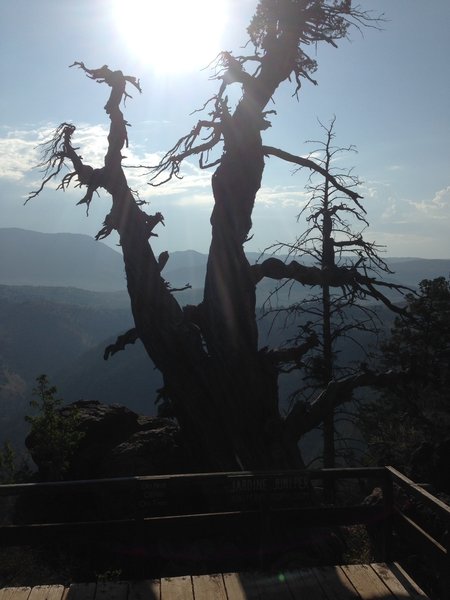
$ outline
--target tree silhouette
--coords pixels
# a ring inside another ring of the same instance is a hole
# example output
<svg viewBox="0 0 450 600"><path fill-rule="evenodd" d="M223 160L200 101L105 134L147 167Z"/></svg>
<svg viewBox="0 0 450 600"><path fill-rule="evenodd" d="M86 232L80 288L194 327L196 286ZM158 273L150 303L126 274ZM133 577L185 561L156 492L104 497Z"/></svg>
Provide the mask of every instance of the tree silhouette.
<svg viewBox="0 0 450 600"><path fill-rule="evenodd" d="M254 53L235 57L229 52L221 53L214 67L219 90L204 106L208 118L199 120L190 133L182 137L150 173L154 186L179 175L182 161L197 154L201 167L217 166L211 180L215 205L211 217L212 230L203 300L198 306L180 307L161 271L161 261L154 255L150 242L156 227L164 222L162 214L147 215L129 187L122 165L122 150L128 143L126 122L120 108L121 101L128 96L127 84L140 90L139 80L108 68L90 69L81 62L74 63L91 79L109 86L111 90L105 109L110 121L108 147L103 167L95 168L85 164L73 144L74 125L63 123L44 148L43 166L45 170L43 185L29 197L36 196L50 180L60 174L63 165L71 164L71 172L63 177L59 187L64 189L74 179L87 190L80 203L89 205L96 190L101 187L111 195L112 207L96 239L103 239L115 230L119 233L135 328L119 338L117 350L139 337L155 366L162 372L164 383L160 398L170 401L198 469L218 470L299 467L303 465L297 444L303 429L310 427L311 417L299 420L298 413L283 419L279 413L277 379L280 366L287 361L297 360L315 340L307 340L289 351L259 350L255 306L255 287L264 276L276 279L291 278L309 285L372 285L372 279L351 268L335 268L329 272L304 266L295 261L285 264L274 258L251 267L243 250L252 225L251 217L256 195L261 185L265 157L274 156L323 173L321 165L263 144L262 133L269 126L267 105L282 82L293 78L296 83L295 94L300 91L302 78L311 80L317 63L304 52L306 48L320 42L332 44L347 36L350 26L374 25L371 16L352 7L349 0L262 0L248 29ZM240 87L242 95L235 108L230 108L227 90L232 85ZM341 192L354 199L359 198L357 193L343 186L329 174L324 174ZM330 388L311 413L313 421L318 418L324 397L331 398L339 387ZM213 148L219 151L220 159L208 161Z"/></svg>
<svg viewBox="0 0 450 600"><path fill-rule="evenodd" d="M378 333L380 324L372 303L380 300L394 312L404 312L395 304L391 303L380 289L394 287L382 279L383 275L392 273L380 255L381 247L363 238L364 229L369 225L364 208L359 198L344 195L327 176L333 175L334 179L348 189L357 189L361 182L350 170L340 167L342 153L354 151L353 147L335 146L335 116L328 126L319 123L325 135L325 140L309 142L316 145L310 154L323 169L323 173L312 172L307 187L309 199L298 216L298 220L306 216L306 229L291 243L277 243L268 248L268 251L285 253L290 258L305 258L324 272L329 272L341 267L353 269L366 277L373 277L373 282L360 286L354 282L333 288L326 280L317 291L313 291L302 301L286 307L270 309L277 317L285 315L289 324L294 319L297 323L300 337L313 333L317 335L318 342L302 362L302 387L296 392L302 401L310 402L329 382L355 372L355 367L338 361L343 341L348 340L357 346L361 354L360 363L364 362L367 354L357 336ZM330 468L336 467L336 435L334 407L323 418L323 467ZM284 282L270 295L275 295L290 282ZM396 286L397 292L407 291L400 286Z"/></svg>
<svg viewBox="0 0 450 600"><path fill-rule="evenodd" d="M378 464L391 464L407 472L417 480L430 481L440 489L450 493L450 405L448 392L450 383L450 281L442 277L420 282L418 294L408 294L406 298L409 319L396 318L389 337L382 345L381 361L383 365L408 371L409 376L390 386L373 403L361 406L360 419L367 442L371 459Z"/></svg>
<svg viewBox="0 0 450 600"><path fill-rule="evenodd" d="M63 479L73 453L84 435L79 429L79 420L78 415L75 411L70 415L62 415L60 411L64 401L56 397L57 389L50 385L46 375L42 374L36 378L36 386L33 390L33 399L29 402L35 414L25 416L25 420L31 425L30 432L26 440L27 447L32 447L33 456L39 465L39 480L44 481L52 481Z"/></svg>

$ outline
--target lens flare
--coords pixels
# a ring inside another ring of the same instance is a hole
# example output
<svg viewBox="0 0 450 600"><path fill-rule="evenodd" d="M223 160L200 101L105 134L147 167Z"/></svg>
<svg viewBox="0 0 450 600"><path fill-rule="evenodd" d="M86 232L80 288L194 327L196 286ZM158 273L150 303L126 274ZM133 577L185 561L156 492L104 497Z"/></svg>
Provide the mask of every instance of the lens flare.
<svg viewBox="0 0 450 600"><path fill-rule="evenodd" d="M221 40L227 21L226 0L155 0L114 0L114 17L120 37L127 50L137 60L158 72L166 73L198 70L211 62L221 49Z"/></svg>

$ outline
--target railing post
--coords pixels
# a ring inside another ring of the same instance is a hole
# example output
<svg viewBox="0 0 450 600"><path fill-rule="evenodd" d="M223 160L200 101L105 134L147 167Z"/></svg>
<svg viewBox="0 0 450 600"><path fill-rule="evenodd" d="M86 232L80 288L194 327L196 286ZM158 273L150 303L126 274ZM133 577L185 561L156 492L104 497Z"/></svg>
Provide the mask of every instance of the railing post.
<svg viewBox="0 0 450 600"><path fill-rule="evenodd" d="M441 588L442 598L446 600L450 600L450 528L447 528L446 532L445 532L443 541L446 552L446 556L445 560L446 568L441 572L443 575L443 580L441 584Z"/></svg>
<svg viewBox="0 0 450 600"><path fill-rule="evenodd" d="M383 530L382 549L381 547L383 561L388 562L392 560L393 523L394 511L394 501L393 480L388 467L384 467L383 488L383 501L384 507Z"/></svg>

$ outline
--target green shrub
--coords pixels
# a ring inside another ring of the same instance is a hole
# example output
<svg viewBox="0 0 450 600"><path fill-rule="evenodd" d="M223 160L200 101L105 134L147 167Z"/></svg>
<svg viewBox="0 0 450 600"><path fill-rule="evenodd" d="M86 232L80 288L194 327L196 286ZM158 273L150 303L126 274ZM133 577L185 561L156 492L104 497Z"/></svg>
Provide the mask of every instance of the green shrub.
<svg viewBox="0 0 450 600"><path fill-rule="evenodd" d="M36 411L35 415L25 417L26 421L32 425L29 437L29 444L32 448L33 455L39 464L39 478L47 481L64 479L64 474L68 469L70 458L84 435L79 429L80 422L78 414L72 411L66 415L60 412L63 405L63 400L56 397L57 390L55 386L50 386L46 375L42 374L36 379L37 385L33 390L34 399L30 400L30 404Z"/></svg>

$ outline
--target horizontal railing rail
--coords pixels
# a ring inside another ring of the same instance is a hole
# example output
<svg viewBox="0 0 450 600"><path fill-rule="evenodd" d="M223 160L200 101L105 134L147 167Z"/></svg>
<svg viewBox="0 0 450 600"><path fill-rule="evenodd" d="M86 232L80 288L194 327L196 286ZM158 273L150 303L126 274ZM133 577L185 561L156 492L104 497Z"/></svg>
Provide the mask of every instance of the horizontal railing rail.
<svg viewBox="0 0 450 600"><path fill-rule="evenodd" d="M143 476L65 481L44 482L0 485L0 496L10 496L34 490L39 491L51 490L55 492L89 488L108 487L130 487L138 483L153 482L178 482L182 485L188 482L204 482L211 483L215 481L234 481L250 479L254 480L261 479L273 480L298 477L308 481L329 479L334 480L344 479L381 478L385 476L386 467L368 467L366 468L342 468L307 470L255 471L222 472L212 473L177 474ZM283 485L280 480L279 485Z"/></svg>
<svg viewBox="0 0 450 600"><path fill-rule="evenodd" d="M14 518L0 525L0 546L31 544L65 537L78 538L93 536L140 539L161 537L169 528L179 534L188 536L200 531L207 535L217 531L246 530L250 532L274 530L294 524L299 527L309 528L361 524L369 525L382 532L384 559L389 558L392 529L408 536L421 550L432 554L443 569L450 567L449 554L450 507L392 467L368 468L344 468L307 471L249 472L182 474L90 480L0 485L0 500L13 499ZM357 502L341 505L328 505L318 502L317 482L342 482L346 480L374 482L383 491L374 505ZM442 523L442 535L440 539L427 526L405 510L394 490L400 490L429 511Z"/></svg>
<svg viewBox="0 0 450 600"><path fill-rule="evenodd" d="M66 512L66 518L83 516L83 520L94 520L96 507L117 518L137 518L224 511L289 508L317 506L317 491L314 486L317 481L353 479L366 478L377 481L386 488L386 471L381 468L365 469L337 469L310 471L244 472L145 476L110 479L20 484L0 486L0 498L10 496L35 505L36 511L28 510L28 519L39 519L43 522L53 522L61 520L61 514ZM86 518L86 507L92 508L93 519ZM15 523L20 518L16 512ZM45 507L39 513L39 506Z"/></svg>

